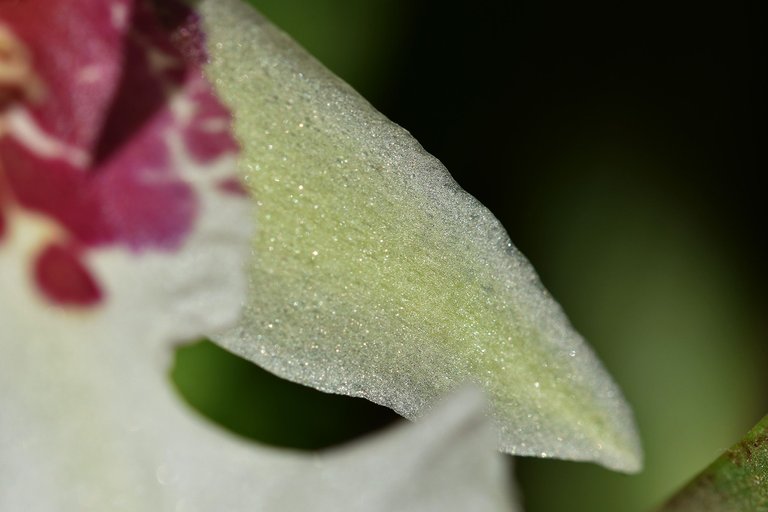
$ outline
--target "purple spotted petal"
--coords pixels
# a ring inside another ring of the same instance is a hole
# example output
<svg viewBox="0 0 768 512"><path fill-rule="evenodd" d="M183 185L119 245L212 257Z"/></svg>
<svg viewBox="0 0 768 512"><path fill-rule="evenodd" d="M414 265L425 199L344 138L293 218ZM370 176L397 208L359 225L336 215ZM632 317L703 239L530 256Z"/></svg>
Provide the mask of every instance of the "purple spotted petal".
<svg viewBox="0 0 768 512"><path fill-rule="evenodd" d="M201 194L212 192L240 200L232 157L238 150L230 131L230 117L203 77L200 67L205 55L203 39L193 12L178 2L163 2L159 14L152 2L133 0L32 0L0 4L0 75L0 100L0 245L5 232L11 229L16 215L36 214L49 218L56 228L35 255L35 282L49 299L61 304L92 304L101 299L100 284L87 263L90 252L119 246L134 253L179 250L201 219Z"/></svg>

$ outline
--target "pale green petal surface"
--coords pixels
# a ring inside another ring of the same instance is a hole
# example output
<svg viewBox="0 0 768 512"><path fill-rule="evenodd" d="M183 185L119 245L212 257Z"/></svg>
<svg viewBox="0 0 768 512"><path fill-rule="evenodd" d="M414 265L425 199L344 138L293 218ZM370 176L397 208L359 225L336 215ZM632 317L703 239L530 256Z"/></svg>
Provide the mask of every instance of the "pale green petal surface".
<svg viewBox="0 0 768 512"><path fill-rule="evenodd" d="M417 418L448 391L468 382L479 386L489 395L500 448L515 454L595 461L617 470L638 471L642 461L632 415L616 385L540 283L532 267L512 245L504 229L491 213L455 183L443 166L402 129L391 122L251 8L238 0L203 0L196 3L202 12L212 58L206 71L235 114L235 130L243 147L242 172L259 208L250 268L251 281L244 319L237 328L212 337L218 343L284 377L331 392L360 396L390 407L408 418Z"/></svg>

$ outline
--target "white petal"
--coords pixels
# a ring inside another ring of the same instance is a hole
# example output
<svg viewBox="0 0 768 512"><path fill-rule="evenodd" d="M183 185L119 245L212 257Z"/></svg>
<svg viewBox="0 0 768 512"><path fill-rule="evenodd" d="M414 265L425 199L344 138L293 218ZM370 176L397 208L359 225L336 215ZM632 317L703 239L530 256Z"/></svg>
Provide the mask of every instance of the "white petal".
<svg viewBox="0 0 768 512"><path fill-rule="evenodd" d="M510 511L509 481L501 457L493 451L493 439L481 413L477 394L459 395L420 424L402 426L376 438L321 455L310 455L258 446L230 436L209 425L187 410L169 388L161 358L132 344L126 337L66 339L51 334L15 351L3 337L3 371L0 384L3 413L0 422L0 510L49 511L155 511L194 512L274 510L308 511Z"/></svg>
<svg viewBox="0 0 768 512"><path fill-rule="evenodd" d="M207 72L236 114L236 132L245 149L241 168L259 206L257 219L260 229L253 246L251 286L245 318L239 328L213 337L218 343L284 377L327 391L365 397L414 419L447 392L469 381L482 386L490 397L501 449L518 454L596 461L618 470L633 471L641 467L640 449L631 413L616 385L540 283L531 266L512 245L504 229L488 210L458 187L441 164L425 152L411 136L375 111L368 103L245 4L237 0L202 0L198 4L204 17L212 57Z"/></svg>

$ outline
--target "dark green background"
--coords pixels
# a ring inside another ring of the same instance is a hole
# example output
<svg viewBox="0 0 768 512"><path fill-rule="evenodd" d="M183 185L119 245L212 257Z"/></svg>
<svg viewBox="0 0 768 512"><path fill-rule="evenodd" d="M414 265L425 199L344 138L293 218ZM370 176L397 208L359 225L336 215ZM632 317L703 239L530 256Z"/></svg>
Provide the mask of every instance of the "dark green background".
<svg viewBox="0 0 768 512"><path fill-rule="evenodd" d="M596 2L547 3L531 1L453 4L448 2L401 0L252 0L257 7L443 161L457 180L500 218L577 327L593 345L634 406L646 450L647 470L638 476L617 475L588 464L518 459L517 471L527 511L639 512L650 508L737 439L768 410L768 363L766 305L766 202L762 181L766 153L762 16L757 2L604 4ZM277 380L209 344L182 350L174 376L190 402L233 430L273 444L317 448L342 442L393 420L390 412L359 400L325 395Z"/></svg>

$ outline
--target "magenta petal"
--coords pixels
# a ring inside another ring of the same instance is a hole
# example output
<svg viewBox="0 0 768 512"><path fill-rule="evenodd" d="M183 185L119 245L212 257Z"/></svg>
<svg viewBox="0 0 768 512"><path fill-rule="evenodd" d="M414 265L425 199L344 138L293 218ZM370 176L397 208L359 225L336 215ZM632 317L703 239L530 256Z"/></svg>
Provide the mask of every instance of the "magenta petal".
<svg viewBox="0 0 768 512"><path fill-rule="evenodd" d="M101 200L90 185L91 179L84 171L60 160L50 160L39 157L12 139L0 139L0 157L3 161L7 182L12 190L15 201L23 208L43 214L53 218L83 245L103 244L112 241L114 237L110 226L106 224L102 214Z"/></svg>
<svg viewBox="0 0 768 512"><path fill-rule="evenodd" d="M186 127L184 131L185 142L195 159L201 163L208 162L218 157L223 151L236 152L238 147L230 132L231 122L229 113L208 90L203 89L194 95L194 101L197 106L196 119Z"/></svg>
<svg viewBox="0 0 768 512"><path fill-rule="evenodd" d="M46 295L58 303L87 305L99 300L102 294L82 262L82 256L115 245L136 254L148 251L177 252L197 225L204 191L214 190L239 201L243 193L238 190L233 156L237 152L228 111L220 104L199 68L205 52L197 18L187 6L173 0L158 3L163 16L159 16L154 1L146 0L27 0L10 4L0 2L0 29L10 33L10 41L17 46L13 58L32 60L34 77L0 89L0 164L5 191L0 190L0 235L8 229L2 201L48 217L63 231L69 246L50 245L35 264L35 276ZM23 89L33 78L41 83L45 93L37 99Z"/></svg>
<svg viewBox="0 0 768 512"><path fill-rule="evenodd" d="M89 153L99 134L121 74L123 44L134 0L25 0L20 2L1 2L0 7L0 22L25 45L31 55L33 70L42 82L43 94L41 100L32 106L32 113L43 129L53 137Z"/></svg>
<svg viewBox="0 0 768 512"><path fill-rule="evenodd" d="M103 215L116 239L133 250L148 248L171 250L177 248L191 229L198 212L198 201L193 189L179 174L179 170L174 164L168 139L177 129L171 116L167 113L155 117L137 133L133 135L130 143L103 165L94 181L95 190L101 202Z"/></svg>

